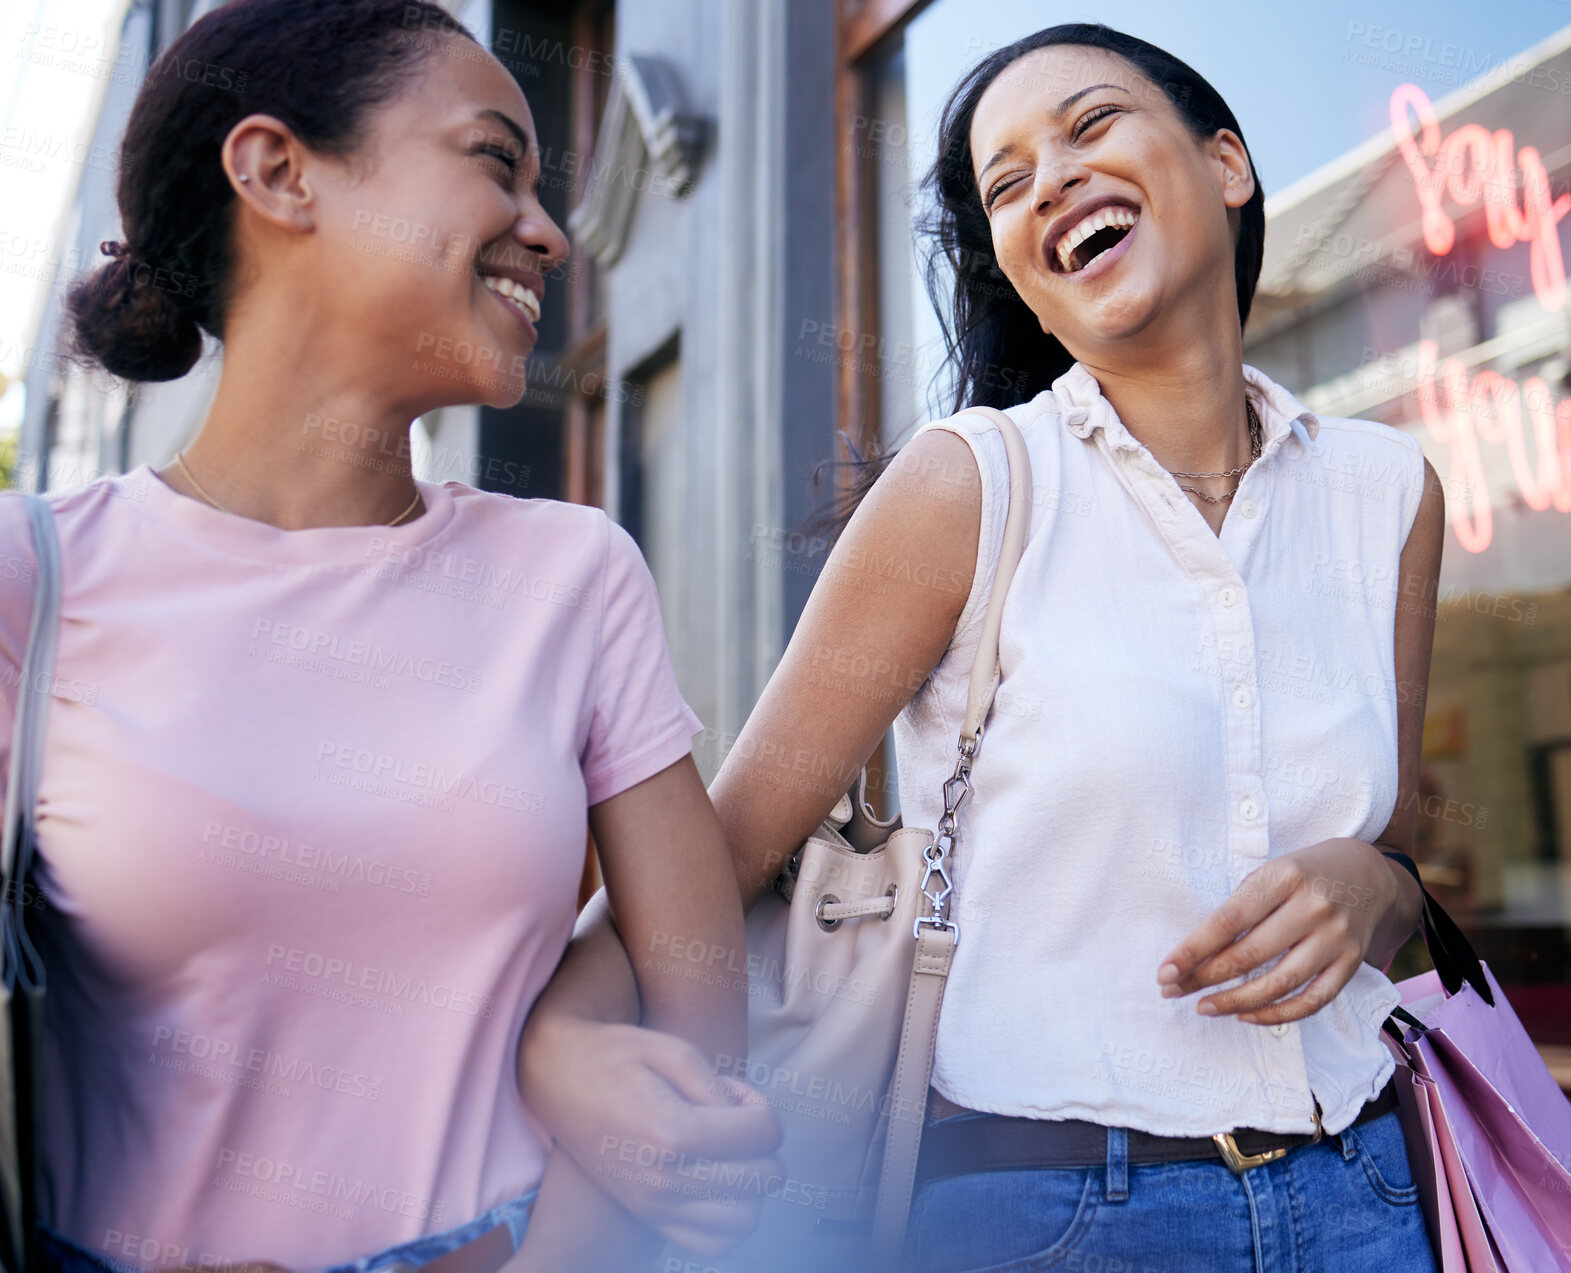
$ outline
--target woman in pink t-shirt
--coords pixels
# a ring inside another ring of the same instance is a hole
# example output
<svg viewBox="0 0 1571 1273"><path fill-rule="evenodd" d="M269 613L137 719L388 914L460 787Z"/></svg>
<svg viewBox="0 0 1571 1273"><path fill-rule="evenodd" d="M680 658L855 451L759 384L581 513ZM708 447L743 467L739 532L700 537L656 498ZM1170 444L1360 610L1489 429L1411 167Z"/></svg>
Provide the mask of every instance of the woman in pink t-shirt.
<svg viewBox="0 0 1571 1273"><path fill-rule="evenodd" d="M36 920L49 981L44 1093L46 1242L61 1268L98 1270L269 1261L295 1270L422 1266L489 1273L515 1253L532 1268L603 1259L634 1229L579 1169L558 1158L519 1094L515 1053L525 1016L554 971L572 931L587 831L596 837L617 927L637 959L637 991L666 1058L618 1070L617 1082L707 1116L709 1134L744 1159L772 1152L775 1118L740 1085L710 1082L712 1058L744 1048L744 984L683 978L672 944L738 947L743 917L725 842L689 752L698 724L676 687L651 578L631 538L596 509L412 480L407 431L415 416L454 403L512 407L522 396L546 281L569 247L538 201L542 151L517 82L440 7L415 0L237 0L200 19L152 67L128 123L118 197L125 237L69 298L81 351L128 381L174 380L192 367L206 333L225 345L222 375L204 427L170 466L143 466L53 498L63 557L62 624L39 799L42 906ZM16 681L32 599L31 548L21 499L0 497L0 538L20 569L0 589L0 672ZM668 1233L701 1246L716 1227L748 1218L719 1187ZM607 1146L608 1168L643 1148Z"/></svg>

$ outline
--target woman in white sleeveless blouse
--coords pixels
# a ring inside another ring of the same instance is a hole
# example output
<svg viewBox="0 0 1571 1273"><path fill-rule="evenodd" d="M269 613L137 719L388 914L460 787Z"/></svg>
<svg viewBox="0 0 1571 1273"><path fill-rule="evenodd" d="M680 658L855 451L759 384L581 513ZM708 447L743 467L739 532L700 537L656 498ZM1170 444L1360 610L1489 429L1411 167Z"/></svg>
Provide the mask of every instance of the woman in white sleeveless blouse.
<svg viewBox="0 0 1571 1273"><path fill-rule="evenodd" d="M1423 712L1444 521L1442 489L1414 440L1385 424L1318 417L1242 360L1242 330L1260 267L1264 200L1237 122L1205 80L1168 54L1103 27L1057 27L993 54L961 83L944 114L934 175L936 243L956 271L947 316L957 408L1006 406L1027 440L1034 480L1030 539L1003 616L1000 687L961 824L956 873L957 948L937 1039L933 1107L906 1254L914 1270L1422 1270L1434 1267L1387 1082L1394 1067L1378 1028L1398 996L1382 971L1418 922L1418 886L1382 852L1410 846ZM1003 528L1009 472L996 426L966 414L929 424L884 468L846 525L781 663L711 790L731 839L745 902L755 900L893 723L906 824L935 824ZM522 1065L565 1146L589 1159L601 1134L652 1126L616 1104L589 1115L586 1075L598 1036L582 1004L614 1009L620 954L604 932L587 936L537 1014ZM987 1158L1001 1128L1047 1150L1003 1169ZM1256 1166L1227 1165L1211 1137L1288 1151ZM681 1210L628 1187L620 1198L673 1233Z"/></svg>

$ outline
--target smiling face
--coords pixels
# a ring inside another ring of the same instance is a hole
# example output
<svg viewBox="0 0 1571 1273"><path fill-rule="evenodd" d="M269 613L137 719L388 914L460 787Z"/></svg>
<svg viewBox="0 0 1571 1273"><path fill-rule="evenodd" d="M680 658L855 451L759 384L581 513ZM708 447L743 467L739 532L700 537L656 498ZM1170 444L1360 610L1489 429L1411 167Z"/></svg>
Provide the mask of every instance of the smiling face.
<svg viewBox="0 0 1571 1273"><path fill-rule="evenodd" d="M437 42L414 81L369 119L363 144L347 162L321 164L315 186L315 229L312 261L316 285L364 343L369 341L388 381L420 411L455 402L511 406L524 394L527 357L537 342L547 273L568 257L568 243L539 201L540 151L531 112L516 82L496 60L473 43L451 35Z"/></svg>
<svg viewBox="0 0 1571 1273"><path fill-rule="evenodd" d="M1000 72L978 102L969 132L974 172L999 267L1042 325L1080 361L1105 366L1151 338L1184 337L1195 330L1197 306L1237 316L1233 219L1255 190L1243 144L1230 130L1199 140L1164 93L1122 58L1103 49L1053 45L1023 56Z"/></svg>

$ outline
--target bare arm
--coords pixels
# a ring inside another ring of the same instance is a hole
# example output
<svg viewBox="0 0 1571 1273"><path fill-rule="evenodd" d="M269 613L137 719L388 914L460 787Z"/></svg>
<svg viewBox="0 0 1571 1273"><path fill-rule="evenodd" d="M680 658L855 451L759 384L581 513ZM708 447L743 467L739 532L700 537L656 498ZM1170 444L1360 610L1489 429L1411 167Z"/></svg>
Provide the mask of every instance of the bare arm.
<svg viewBox="0 0 1571 1273"><path fill-rule="evenodd" d="M745 942L742 910L724 836L693 760L687 756L656 776L589 810L615 924L633 964L645 1024L686 1038L712 1059L746 1053L746 1005ZM707 969L722 968L740 952L742 972L689 978L694 964L670 952L694 947L727 952L724 959L710 961Z"/></svg>
<svg viewBox="0 0 1571 1273"><path fill-rule="evenodd" d="M630 962L612 933L583 943L564 961L547 992L558 998L576 993L578 1015L605 1022L638 1018L695 1046L709 1077L700 1090L679 1093L687 1100L733 1106L738 1098L714 1076L714 1067L746 1051L746 976L685 977L691 965L667 957L674 944L745 952L741 907L721 830L692 759L687 757L625 792L590 808L590 819L608 886L587 909L597 909L606 899L628 950L639 952ZM524 1244L514 1262L516 1273L531 1269L620 1269L648 1260L659 1247L652 1234L595 1183L609 1178L639 1176L650 1158L648 1142L604 1135L590 1161L579 1161L558 1149L551 1156ZM636 1081L633 1068L625 1064L611 1081ZM694 1076L703 1071L690 1065L684 1073Z"/></svg>
<svg viewBox="0 0 1571 1273"><path fill-rule="evenodd" d="M522 1247L506 1267L506 1273L530 1273L534 1270L570 1273L597 1268L614 1271L648 1264L659 1244L652 1231L612 1200L561 1145L553 1146ZM604 889L585 906L564 958L526 1020L524 1040L544 1030L547 1045L530 1049L520 1044L518 1070L520 1090L534 1106L538 1086L524 1059L550 1055L551 1030L568 1031L574 1022L627 1023L630 1031L639 1016L638 985L631 966L615 934ZM570 1013L552 1013L552 1004L558 1000L572 1006Z"/></svg>
<svg viewBox="0 0 1571 1273"><path fill-rule="evenodd" d="M971 587L980 537L980 477L969 445L954 433L933 429L910 442L864 500L832 552L781 660L710 789L732 852L744 904L750 907L847 789L895 718L941 659L951 640Z"/></svg>
<svg viewBox="0 0 1571 1273"><path fill-rule="evenodd" d="M1446 521L1443 485L1427 459L1424 463L1425 491L1400 559L1401 588L1395 612L1395 673L1398 703L1398 746L1399 794L1391 819L1374 845L1411 855L1415 837L1416 809L1424 722ZM1384 861L1398 892L1376 930L1364 960L1383 971L1416 928L1423 903L1419 887L1408 872L1390 859Z"/></svg>
<svg viewBox="0 0 1571 1273"><path fill-rule="evenodd" d="M970 589L980 531L980 479L968 444L953 434L936 430L913 441L860 507L829 562L782 661L712 789L748 901L765 889L786 858L832 807L892 720L946 650ZM637 982L607 910L599 898L586 909L563 963L529 1016L519 1056L520 1085L532 1107L578 1163L593 1172L605 1138L633 1137L675 1152L696 1152L749 1167L728 1177L751 1176L779 1146L779 1124L767 1106L734 1104L714 1087L714 1076L695 1049L679 1040L626 1025L638 1018ZM602 1186L632 1212L678 1243L699 1250L706 1234L717 1252L748 1227L746 1209L722 1200L686 1200L659 1185L600 1177ZM640 938L628 936L628 949L641 949ZM742 760L757 748L756 764Z"/></svg>

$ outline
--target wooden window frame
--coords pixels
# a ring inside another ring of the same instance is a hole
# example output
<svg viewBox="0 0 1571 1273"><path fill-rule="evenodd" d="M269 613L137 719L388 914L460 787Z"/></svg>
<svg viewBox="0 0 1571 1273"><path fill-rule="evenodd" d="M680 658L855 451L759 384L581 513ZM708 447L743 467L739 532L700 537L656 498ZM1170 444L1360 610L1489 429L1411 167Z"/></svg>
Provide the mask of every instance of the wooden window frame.
<svg viewBox="0 0 1571 1273"><path fill-rule="evenodd" d="M836 97L836 209L839 270L837 304L838 332L872 333L881 348L882 326L879 299L880 266L876 160L852 135L853 119L869 115L874 99L873 67L876 60L932 0L842 0L837 40ZM881 386L871 360L847 356L838 365L838 420L843 436L851 438L861 454L868 455L883 449ZM876 813L883 818L892 812L889 790L894 758L886 736L868 762L869 779L877 784L868 794ZM850 479L850 470L839 469L843 481Z"/></svg>
<svg viewBox="0 0 1571 1273"><path fill-rule="evenodd" d="M604 410L595 411L589 398L604 395L607 326L605 313L593 314L594 267L586 258L579 269L570 271L567 293L569 338L560 362L571 372L574 389L566 402L563 489L564 498L572 502L600 506L603 501L603 476L597 469L603 462L603 432L596 437L596 428L603 428ZM596 91L604 73L588 70L577 72L572 89L570 144L575 155L587 157L593 153L605 95ZM615 0L581 0L573 19L574 44L614 56L614 49L599 49L600 24L609 10L614 31ZM579 164L575 200L581 197L588 162Z"/></svg>
<svg viewBox="0 0 1571 1273"><path fill-rule="evenodd" d="M572 389L564 406L563 497L570 502L603 507L604 397L608 316L593 313L594 269L586 258L579 269L568 272L568 338L560 362L571 374ZM605 95L596 93L598 72L589 70L587 65L576 73L572 86L570 146L576 156L592 156ZM614 57L615 49L599 49L599 22L609 9L614 34L615 0L580 0L573 19L573 40L581 48L595 48ZM586 836L584 865L578 892L579 911L605 882L591 833ZM589 163L579 163L574 202L580 199ZM598 411L591 400L596 394L602 399Z"/></svg>
<svg viewBox="0 0 1571 1273"><path fill-rule="evenodd" d="M854 118L867 115L872 101L871 67L874 60L933 0L842 0L837 42L836 111L837 158L836 207L839 270L837 308L838 331L881 334L875 160L861 154L851 131ZM838 369L838 425L864 455L879 448L881 440L880 396L877 374L859 366L865 359L843 358Z"/></svg>

